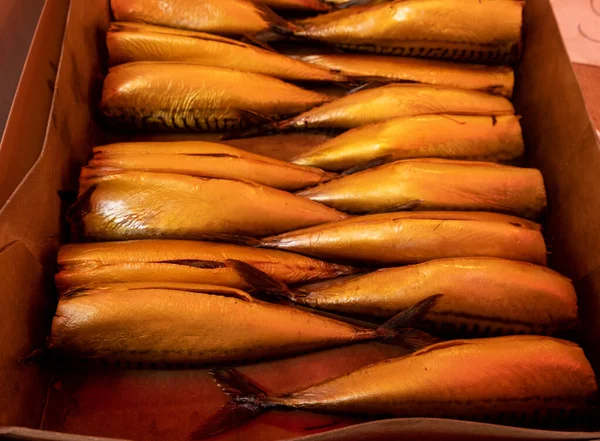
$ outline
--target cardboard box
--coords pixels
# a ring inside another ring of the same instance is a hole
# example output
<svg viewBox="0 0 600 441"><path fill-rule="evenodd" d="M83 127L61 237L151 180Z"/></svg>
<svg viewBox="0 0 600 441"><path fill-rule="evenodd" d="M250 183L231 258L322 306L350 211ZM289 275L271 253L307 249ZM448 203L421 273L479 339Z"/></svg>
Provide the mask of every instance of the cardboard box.
<svg viewBox="0 0 600 441"><path fill-rule="evenodd" d="M104 33L110 18L107 0L71 3L47 131L41 154L0 212L0 313L0 425L39 428L50 431L136 440L186 440L199 423L227 400L204 370L110 370L101 366L62 366L51 372L47 366L22 366L17 359L42 346L57 301L52 283L57 247L66 236L63 220L65 206L57 192L77 189L78 168L86 162L91 146L124 138L142 139L134 136L115 137L98 125L95 116L105 59ZM528 0L525 10L525 56L519 68L514 104L521 115L530 166L538 167L545 177L548 194L549 214L544 228L552 250L550 266L572 278L578 290L584 335L582 344L597 373L600 373L600 327L600 245L600 151L548 0ZM303 437L303 441L401 439L599 439L600 433L546 432L475 423L432 419L397 419L358 424L360 420L296 412L270 412L249 424L219 436L218 440L255 439L263 441ZM270 392L284 392L356 369L365 364L402 353L396 347L374 343L350 346L289 359L243 367L242 371ZM97 439L14 428L0 429L0 435L15 439ZM267 147L262 139L241 143L251 150L277 149L281 158L289 154L290 137L271 137ZM2 145L2 151L21 147L24 158L36 158L40 145L11 138ZM28 111L14 112L10 123L20 125L26 134ZM2 172L21 166L18 155L0 165ZM34 96L21 97L15 108L30 109ZM292 140L305 139L305 147L319 140L313 136L291 135ZM25 71L23 81L39 81L40 72ZM40 110L31 129L38 133L44 115Z"/></svg>

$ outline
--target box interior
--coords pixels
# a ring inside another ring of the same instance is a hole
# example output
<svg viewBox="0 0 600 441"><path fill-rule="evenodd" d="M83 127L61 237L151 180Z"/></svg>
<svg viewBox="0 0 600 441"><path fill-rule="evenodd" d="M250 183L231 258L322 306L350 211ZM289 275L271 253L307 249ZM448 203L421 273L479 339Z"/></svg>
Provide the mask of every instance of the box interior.
<svg viewBox="0 0 600 441"><path fill-rule="evenodd" d="M52 431L138 440L184 440L206 416L218 409L227 399L204 370L120 370L99 366L64 366L53 369L44 364L24 365L17 360L44 344L56 302L53 280L57 248L67 237L62 220L67 203L60 199L59 192L76 191L78 170L87 160L91 146L126 139L191 139L196 135L155 136L113 134L97 124L96 110L106 58L104 36L110 17L108 1L99 0L71 3L50 117L41 154L0 213L0 272L5 275L0 291L0 345L0 424L31 427ZM514 101L522 122L527 151L527 164L540 169L545 177L549 208L544 230L551 250L550 266L573 279L578 291L583 328L581 343L598 374L600 367L599 330L595 325L600 318L600 223L596 222L596 213L600 213L600 157L597 141L548 0L528 0L525 10L525 55L517 71L517 85ZM428 419L387 420L354 426L351 431L337 429L365 421L299 412L271 412L244 426L218 436L214 440L260 439L265 441L325 433L309 439L372 439L410 433L416 440L426 432L442 439L474 439L492 435L502 439L547 439L548 434L499 426ZM256 364L241 369L267 391L281 393L346 373L366 364L402 354L401 348L375 343L350 346L289 359ZM293 134L233 142L237 146L284 159L323 140L323 134ZM590 434L554 432L556 439L590 439Z"/></svg>

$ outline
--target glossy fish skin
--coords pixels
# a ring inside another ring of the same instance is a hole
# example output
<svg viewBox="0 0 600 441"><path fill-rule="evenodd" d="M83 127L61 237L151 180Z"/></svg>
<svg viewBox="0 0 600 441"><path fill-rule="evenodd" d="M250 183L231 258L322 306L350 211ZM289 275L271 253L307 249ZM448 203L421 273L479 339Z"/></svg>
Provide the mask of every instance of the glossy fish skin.
<svg viewBox="0 0 600 441"><path fill-rule="evenodd" d="M538 224L512 216L483 212L399 212L367 215L290 232L266 238L261 241L264 247L290 251L328 260L368 266L395 266L423 262L436 259L455 257L496 257L546 265L546 246Z"/></svg>
<svg viewBox="0 0 600 441"><path fill-rule="evenodd" d="M489 412L493 414L539 410L577 408L589 402L597 392L595 375L581 348L574 343L547 337L531 336L514 336L474 340L458 340L436 344L404 357L389 360L363 368L348 375L284 396L270 399L270 403L290 408L314 411L357 414L427 417L443 416L453 418L479 419Z"/></svg>
<svg viewBox="0 0 600 441"><path fill-rule="evenodd" d="M442 210L491 211L512 214L536 220L546 207L546 195L543 178L538 169L507 166L485 162L447 160L428 158L424 159L398 161L337 179L296 193L309 199L348 213L377 213L402 210L405 206L415 203L410 208L416 210Z"/></svg>
<svg viewBox="0 0 600 441"><path fill-rule="evenodd" d="M267 8L246 0L111 0L111 8L116 21L139 22L183 29L220 34L255 34L271 29L273 25L286 26L286 22Z"/></svg>
<svg viewBox="0 0 600 441"><path fill-rule="evenodd" d="M238 41L210 34L135 23L112 23L107 34L107 43L109 54L109 65L116 65L136 61L179 62L196 63L201 65L235 69L262 74L293 81L319 81L338 82L347 80L343 76L327 69Z"/></svg>
<svg viewBox="0 0 600 441"><path fill-rule="evenodd" d="M514 114L514 109L510 101L502 97L491 95L486 93L436 86L430 86L407 84L392 84L372 89L368 89L351 94L334 101L312 109L279 124L280 129L300 129L323 128L350 129L395 118L428 114L445 114L497 116Z"/></svg>
<svg viewBox="0 0 600 441"><path fill-rule="evenodd" d="M201 294L211 294L240 299L246 301L253 301L253 297L243 290L231 287L207 284L200 284L180 282L129 282L107 283L99 283L84 287L76 288L66 292L62 293L62 298L66 298L71 297L91 289L96 293L100 294L103 292L124 292L133 291L140 293L140 291L149 290L182 291L193 292Z"/></svg>
<svg viewBox="0 0 600 441"><path fill-rule="evenodd" d="M545 267L523 262L493 258L457 258L434 260L424 263L402 267L384 269L339 282L333 281L322 288L303 290L292 299L297 303L342 314L354 314L378 317L390 317L435 293L445 294L419 323L428 329L441 330L466 328L461 332L470 336L485 334L493 335L518 333L525 334L548 335L573 330L578 323L577 312L577 296L571 281L560 274Z"/></svg>
<svg viewBox="0 0 600 441"><path fill-rule="evenodd" d="M518 61L520 50L523 2L515 1L493 0L456 0L449 2L442 0L400 0L359 10L356 14L349 14L336 19L310 25L305 24L294 32L296 36L334 44L346 49L406 56L503 63Z"/></svg>
<svg viewBox="0 0 600 441"><path fill-rule="evenodd" d="M304 89L264 75L224 68L172 62L136 62L112 67L104 81L101 105L101 110L110 122L140 129L153 129L179 131L220 131L248 126L250 122L267 118L277 119L297 114L330 100L326 95Z"/></svg>
<svg viewBox="0 0 600 441"><path fill-rule="evenodd" d="M74 230L89 240L100 241L142 239L202 239L204 235L234 235L259 237L289 231L293 229L348 218L345 214L295 195L253 183L220 179L210 179L163 173L152 173L131 171L121 173L114 179L100 182L86 192L70 209L67 218Z"/></svg>
<svg viewBox="0 0 600 441"><path fill-rule="evenodd" d="M386 158L387 162L404 159L435 157L453 159L465 159L495 162L509 162L521 157L524 151L524 144L520 124L517 116L486 117L482 116L434 115L422 115L413 117L402 117L353 129L346 132L301 155L292 159L293 163L321 168L326 170L340 171L381 158Z"/></svg>
<svg viewBox="0 0 600 441"><path fill-rule="evenodd" d="M496 94L510 98L513 92L514 82L514 71L508 66L494 66L471 64L437 60L430 60L406 57L359 54L317 54L298 56L301 60L315 64L321 67L337 71L344 75L358 79L362 78L371 80L409 82L452 87L470 90L476 90Z"/></svg>
<svg viewBox="0 0 600 441"><path fill-rule="evenodd" d="M80 180L80 194L86 191L90 186L103 180L112 179L124 170L132 170L182 174L192 176L249 181L283 190L293 191L316 185L337 176L312 167L299 166L225 145L216 143L197 141L184 141L180 142L142 142L122 143L93 147L93 157L81 171Z"/></svg>
<svg viewBox="0 0 600 441"><path fill-rule="evenodd" d="M399 335L401 331L393 328L366 329L291 307L263 302L242 296L230 296L230 290L220 293L213 289L129 288L121 284L112 287L90 288L63 297L59 302L52 326L49 349L71 357L147 363L175 363L212 364L272 358Z"/></svg>
<svg viewBox="0 0 600 441"><path fill-rule="evenodd" d="M291 253L222 243L178 240L143 240L136 241L72 244L61 246L58 255L59 270L55 278L57 288L62 292L99 283L138 282L159 282L209 284L238 288L247 290L251 288L241 276L225 262L231 259L246 262L275 278L289 284L295 284L327 279L357 272L355 268L335 264Z"/></svg>

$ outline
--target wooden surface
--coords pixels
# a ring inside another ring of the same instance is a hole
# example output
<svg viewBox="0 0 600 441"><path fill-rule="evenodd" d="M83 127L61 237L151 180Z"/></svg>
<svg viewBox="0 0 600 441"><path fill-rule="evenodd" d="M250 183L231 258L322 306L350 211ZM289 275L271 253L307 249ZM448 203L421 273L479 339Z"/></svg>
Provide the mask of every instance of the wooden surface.
<svg viewBox="0 0 600 441"><path fill-rule="evenodd" d="M576 76L583 92L587 107L592 121L597 131L600 131L600 67L578 64L574 63L573 65Z"/></svg>

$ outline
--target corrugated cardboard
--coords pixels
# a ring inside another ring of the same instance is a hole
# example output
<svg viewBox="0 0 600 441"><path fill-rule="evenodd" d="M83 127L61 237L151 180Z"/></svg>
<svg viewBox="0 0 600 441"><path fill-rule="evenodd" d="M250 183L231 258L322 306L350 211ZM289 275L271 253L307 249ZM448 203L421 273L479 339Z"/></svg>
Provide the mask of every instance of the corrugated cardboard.
<svg viewBox="0 0 600 441"><path fill-rule="evenodd" d="M19 425L59 432L137 440L184 440L207 415L217 410L227 399L203 370L110 370L99 367L63 367L55 370L48 384L48 367L22 366L15 360L41 345L53 311L52 280L56 251L64 233L61 219L65 208L57 192L76 189L78 168L86 161L92 145L135 136L115 137L96 124L95 111L105 59L103 35L110 18L107 1L72 2L47 133L41 155L0 213L0 272L5 275L0 294L3 318L0 324L0 369L0 425ZM515 103L522 116L528 151L528 163L542 170L548 187L549 213L546 229L552 248L551 265L573 279L579 291L585 335L584 349L600 373L600 352L597 343L600 332L595 325L600 318L600 223L596 221L600 210L600 153L584 103L547 0L528 0L525 17L525 54L519 70ZM474 423L429 419L386 420L368 423L354 419L295 412L271 412L245 426L218 436L218 440L259 439L263 441L303 437L303 441L402 439L600 439L600 434L544 432ZM350 371L365 364L402 353L399 348L375 343L350 346L289 359L243 367L243 372L270 392L285 392ZM264 140L236 141L238 146L263 152L276 148L279 158L318 141L315 135L296 135L269 138L267 148ZM62 439L60 435L9 428L4 431L17 439Z"/></svg>

